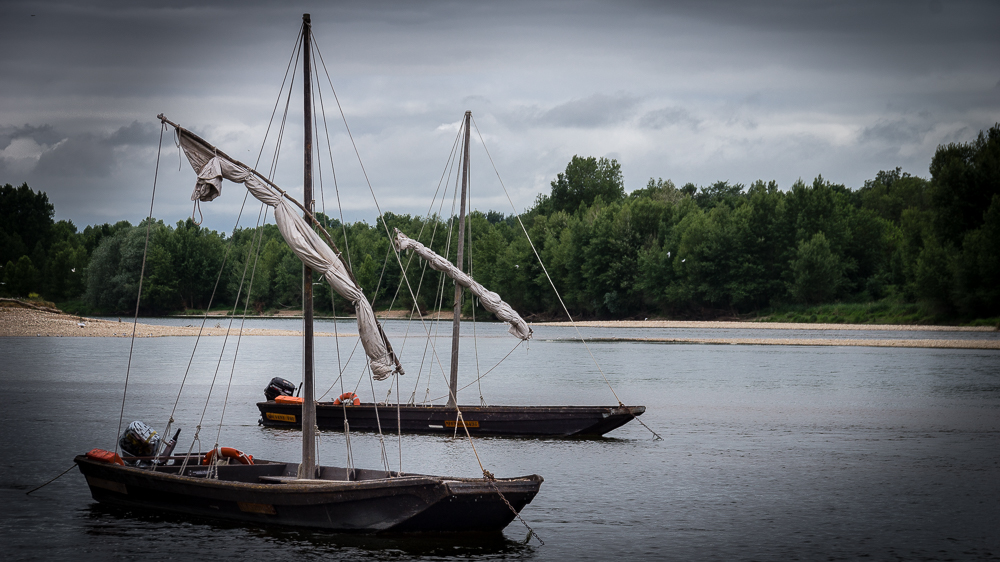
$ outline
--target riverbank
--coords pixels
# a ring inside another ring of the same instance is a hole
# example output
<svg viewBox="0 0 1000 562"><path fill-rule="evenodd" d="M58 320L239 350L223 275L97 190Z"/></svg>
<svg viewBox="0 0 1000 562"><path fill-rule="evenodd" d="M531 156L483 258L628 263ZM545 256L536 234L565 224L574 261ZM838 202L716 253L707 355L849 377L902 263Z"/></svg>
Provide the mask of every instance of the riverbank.
<svg viewBox="0 0 1000 562"><path fill-rule="evenodd" d="M131 318L122 318L118 321L91 318L35 309L15 307L0 307L0 337L131 337L133 332L133 323ZM200 334L206 336L224 336L228 332L222 319L210 319L202 330L200 318L192 318L189 326L169 326L142 324L135 324L135 337L196 336ZM301 331L293 330L261 329L243 329L243 336L301 336ZM315 332L316 337L333 337L334 333L322 332ZM357 335L340 333L341 337L352 337Z"/></svg>
<svg viewBox="0 0 1000 562"><path fill-rule="evenodd" d="M803 330L846 330L885 331L927 331L968 332L996 332L997 328L990 326L949 326L927 325L877 324L819 323L746 322L720 321L619 320L608 320L604 321L578 321L573 324L579 327L612 328L655 328L700 329L712 328L719 329ZM570 322L534 322L532 326L572 326Z"/></svg>
<svg viewBox="0 0 1000 562"><path fill-rule="evenodd" d="M591 321L575 322L579 328L607 329L607 336L590 333L590 341L627 341L657 343L689 343L727 345L859 346L870 347L945 348L1000 350L1000 333L995 337L979 337L975 339L945 338L854 338L808 337L714 337L702 335L698 337L666 336L648 337L631 335L615 336L615 328L644 329L730 330L761 331L762 336L773 330L817 331L922 332L998 332L993 327L902 325L838 324L639 320L624 321ZM0 307L0 337L132 337L133 325L131 319L123 318L119 321L64 314L51 309L10 307ZM166 326L139 323L135 327L136 337L209 336L226 336L228 322L222 317L212 317L202 329L202 317L190 317L190 324L183 326ZM285 329L245 328L243 336L277 336L300 337L302 331ZM568 322L535 322L532 327L571 327ZM333 337L333 332L315 332L317 337ZM355 333L339 333L343 337L356 337Z"/></svg>

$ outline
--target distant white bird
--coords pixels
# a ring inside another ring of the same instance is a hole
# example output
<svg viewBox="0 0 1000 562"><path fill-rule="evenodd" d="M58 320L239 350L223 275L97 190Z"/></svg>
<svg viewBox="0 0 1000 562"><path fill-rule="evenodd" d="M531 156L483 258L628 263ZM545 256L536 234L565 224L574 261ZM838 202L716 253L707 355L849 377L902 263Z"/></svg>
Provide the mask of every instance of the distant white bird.
<svg viewBox="0 0 1000 562"><path fill-rule="evenodd" d="M73 268L72 267L71 272L74 272L75 274L75 268Z"/></svg>
<svg viewBox="0 0 1000 562"><path fill-rule="evenodd" d="M518 269L519 269L519 265L517 264L515 264L515 268Z"/></svg>
<svg viewBox="0 0 1000 562"><path fill-rule="evenodd" d="M79 322L78 325L81 328L83 328L87 325L83 322Z"/></svg>
<svg viewBox="0 0 1000 562"><path fill-rule="evenodd" d="M667 253L667 258L670 258L671 257L671 253L669 250Z"/></svg>
<svg viewBox="0 0 1000 562"><path fill-rule="evenodd" d="M682 259L681 262L682 263L686 262L686 258L684 259Z"/></svg>

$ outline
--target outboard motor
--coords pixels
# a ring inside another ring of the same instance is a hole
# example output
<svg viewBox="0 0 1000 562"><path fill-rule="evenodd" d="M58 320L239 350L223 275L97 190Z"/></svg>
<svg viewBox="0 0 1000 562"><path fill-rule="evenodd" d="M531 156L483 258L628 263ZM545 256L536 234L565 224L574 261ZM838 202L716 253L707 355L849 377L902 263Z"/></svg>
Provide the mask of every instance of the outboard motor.
<svg viewBox="0 0 1000 562"><path fill-rule="evenodd" d="M168 459L175 448L181 430L178 428L173 437L165 441L163 445L163 449L157 457L155 463L160 464L166 462L168 465L174 461Z"/></svg>
<svg viewBox="0 0 1000 562"><path fill-rule="evenodd" d="M275 377L270 382L265 389L264 393L266 400L271 401L277 396L292 396L294 393L296 388L294 384L289 381L279 377Z"/></svg>
<svg viewBox="0 0 1000 562"><path fill-rule="evenodd" d="M150 457L154 455L160 443L160 438L156 431L142 421L133 421L128 426L122 435L119 440L119 446L124 454L123 455L125 461L135 463L134 457Z"/></svg>

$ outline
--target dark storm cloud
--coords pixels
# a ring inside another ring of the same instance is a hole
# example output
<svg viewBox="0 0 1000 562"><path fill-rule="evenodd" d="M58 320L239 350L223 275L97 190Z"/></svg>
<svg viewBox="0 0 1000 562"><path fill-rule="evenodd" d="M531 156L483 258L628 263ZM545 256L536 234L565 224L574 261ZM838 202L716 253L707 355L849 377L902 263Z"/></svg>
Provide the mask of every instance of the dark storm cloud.
<svg viewBox="0 0 1000 562"><path fill-rule="evenodd" d="M0 126L0 150L6 148L13 141L19 139L30 139L40 145L54 145L62 139L50 125L34 126L26 124L20 127L10 126Z"/></svg>
<svg viewBox="0 0 1000 562"><path fill-rule="evenodd" d="M995 30L1000 4L986 1L888 2L694 1L524 1L481 3L377 1L304 2L294 6L271 2L159 1L7 2L0 5L0 182L28 181L49 193L59 213L77 212L81 225L122 210L85 204L83 195L116 200L116 207L142 209L135 178L152 176L158 132L155 115L161 112L203 134L231 153L254 159L304 12L311 12L319 46L376 186L390 186L396 212L419 212L410 206L435 184L456 123L465 109L472 109L509 184L518 190L516 206L528 206L572 155L619 155L629 190L643 185L649 176L706 184L719 180L777 179L784 188L797 178L824 177L856 187L879 170L899 166L923 175L937 143L967 141L1000 119L1000 40ZM375 212L366 188L343 199L369 221ZM189 193L190 169L164 179ZM332 131L335 146L354 156L345 133ZM296 138L298 104L293 101L288 139ZM292 189L301 178L291 174L281 180ZM326 98L327 113L334 122L334 100Z"/></svg>
<svg viewBox="0 0 1000 562"><path fill-rule="evenodd" d="M119 128L107 137L106 141L111 147L128 146L152 146L156 144L160 127L153 123L148 122L142 123L134 121L130 124Z"/></svg>
<svg viewBox="0 0 1000 562"><path fill-rule="evenodd" d="M89 132L62 134L49 125L37 126L26 125L16 128L0 128L0 170L0 174L9 174L17 170L21 175L42 180L85 176L98 178L107 177L115 165L122 149L156 146L158 127L150 123L142 124L134 122L116 130L110 134L104 135ZM37 154L30 154L30 146L20 154L8 155L11 143L20 139L30 139L37 147ZM19 160L28 160L12 167L9 161L20 155Z"/></svg>

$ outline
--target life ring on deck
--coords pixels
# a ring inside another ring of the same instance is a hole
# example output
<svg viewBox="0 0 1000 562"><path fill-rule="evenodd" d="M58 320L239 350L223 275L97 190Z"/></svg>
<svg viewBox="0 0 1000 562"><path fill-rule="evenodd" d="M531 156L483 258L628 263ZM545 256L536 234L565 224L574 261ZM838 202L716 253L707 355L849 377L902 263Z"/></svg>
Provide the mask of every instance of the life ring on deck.
<svg viewBox="0 0 1000 562"><path fill-rule="evenodd" d="M252 456L234 448L228 447L221 447L212 450L206 454L202 461L201 465L209 465L216 454L221 454L222 457L227 458L236 458L241 464L248 465L252 465L254 464Z"/></svg>
<svg viewBox="0 0 1000 562"><path fill-rule="evenodd" d="M336 399L333 403L335 405L341 405L343 402L346 405L353 405L357 406L361 404L360 398L356 394L352 392L345 392Z"/></svg>

